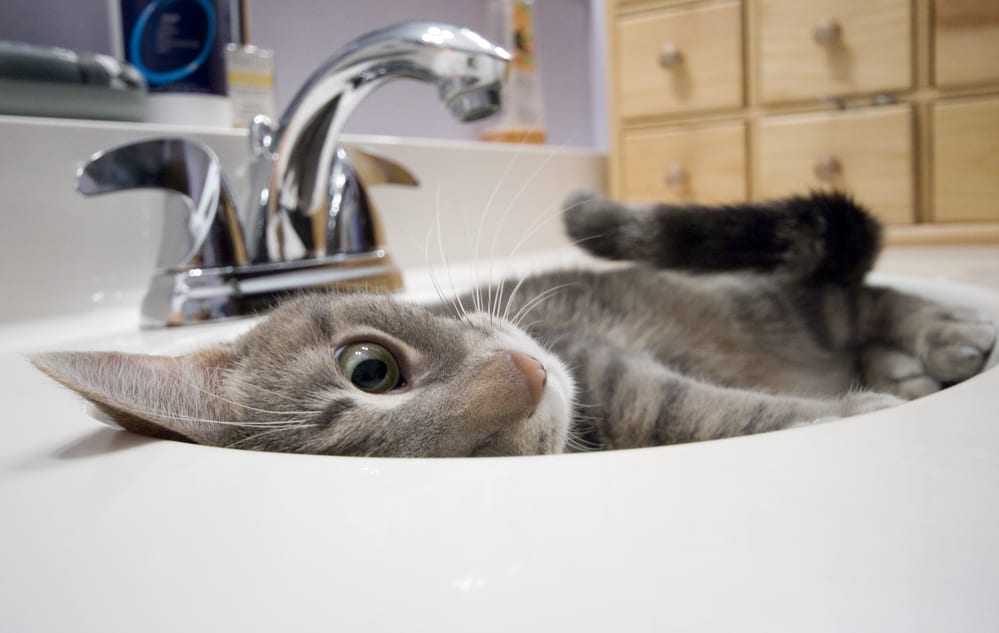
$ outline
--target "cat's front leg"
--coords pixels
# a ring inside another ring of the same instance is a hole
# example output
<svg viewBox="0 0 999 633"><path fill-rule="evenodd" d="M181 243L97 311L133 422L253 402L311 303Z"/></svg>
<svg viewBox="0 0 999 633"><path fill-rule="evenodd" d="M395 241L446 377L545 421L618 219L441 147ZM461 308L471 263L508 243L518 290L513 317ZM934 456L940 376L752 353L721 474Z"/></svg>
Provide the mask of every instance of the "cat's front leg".
<svg viewBox="0 0 999 633"><path fill-rule="evenodd" d="M995 323L979 311L963 307L947 306L888 288L869 287L863 290L861 318L865 344L861 352L860 364L866 384L872 388L909 399L933 393L946 384L962 381L984 370L996 343L997 328Z"/></svg>
<svg viewBox="0 0 999 633"><path fill-rule="evenodd" d="M719 386L683 375L663 365L650 356L596 341L577 341L559 350L559 354L574 368L579 389L575 422L575 435L580 445L569 448L632 448L699 441L774 431L877 410L904 402L890 395L857 391L835 399L818 399L778 395L750 390Z"/></svg>

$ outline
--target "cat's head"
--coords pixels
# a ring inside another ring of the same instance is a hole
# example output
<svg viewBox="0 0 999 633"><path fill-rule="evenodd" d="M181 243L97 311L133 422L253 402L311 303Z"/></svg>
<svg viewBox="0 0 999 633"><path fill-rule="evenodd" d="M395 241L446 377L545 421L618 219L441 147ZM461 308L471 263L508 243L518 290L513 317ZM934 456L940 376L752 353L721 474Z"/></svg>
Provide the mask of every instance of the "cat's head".
<svg viewBox="0 0 999 633"><path fill-rule="evenodd" d="M561 453L567 437L573 387L569 374L559 361L509 322L479 314L462 319L439 316L381 295L337 294L304 297L285 304L236 341L179 357L151 356L110 352L61 352L37 354L30 359L43 372L86 397L123 427L138 433L208 445L272 451L375 456L455 456Z"/></svg>

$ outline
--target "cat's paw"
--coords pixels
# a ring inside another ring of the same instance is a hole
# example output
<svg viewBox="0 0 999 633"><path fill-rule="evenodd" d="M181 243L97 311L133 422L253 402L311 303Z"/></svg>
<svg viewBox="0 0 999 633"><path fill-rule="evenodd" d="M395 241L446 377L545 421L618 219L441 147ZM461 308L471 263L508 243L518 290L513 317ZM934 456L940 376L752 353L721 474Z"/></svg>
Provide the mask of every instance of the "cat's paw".
<svg viewBox="0 0 999 633"><path fill-rule="evenodd" d="M563 212L568 215L575 215L582 211L592 210L593 206L603 207L609 202L599 195L593 192L584 190L578 190L567 195L562 205Z"/></svg>
<svg viewBox="0 0 999 633"><path fill-rule="evenodd" d="M890 394L870 391L859 391L848 393L837 400L830 400L824 405L826 409L825 414L819 417L797 421L785 428L797 428L826 423L857 415L873 412L903 404L905 400Z"/></svg>
<svg viewBox="0 0 999 633"><path fill-rule="evenodd" d="M907 401L891 394L863 391L865 392L852 392L844 396L840 401L840 416L846 417L868 413L900 405Z"/></svg>
<svg viewBox="0 0 999 633"><path fill-rule="evenodd" d="M614 259L622 257L620 241L623 236L621 230L627 228L633 219L626 208L619 204L593 193L581 191L569 195L563 203L563 219L567 235L578 241L580 246L596 255Z"/></svg>
<svg viewBox="0 0 999 633"><path fill-rule="evenodd" d="M861 363L865 384L875 391L886 393L908 400L914 399L928 395L941 389L941 381L927 374L922 362L916 356L882 345L870 345L862 352Z"/></svg>
<svg viewBox="0 0 999 633"><path fill-rule="evenodd" d="M917 328L915 342L918 357L929 376L941 382L955 382L967 379L985 369L990 354L996 344L997 332L996 324L977 310L955 307L935 307L922 310L913 317Z"/></svg>
<svg viewBox="0 0 999 633"><path fill-rule="evenodd" d="M934 393L950 383L958 382L974 376L987 368L990 354L996 345L997 327L988 317L973 309L932 305L915 310L902 324L903 331L913 349L906 351L880 344L871 344L864 349L861 356L861 365L865 384L873 389L907 399L913 399Z"/></svg>
<svg viewBox="0 0 999 633"><path fill-rule="evenodd" d="M577 239L589 237L604 232L609 227L617 224L617 210L615 204L594 193L586 191L578 191L572 193L565 198L562 205L564 223L568 234Z"/></svg>

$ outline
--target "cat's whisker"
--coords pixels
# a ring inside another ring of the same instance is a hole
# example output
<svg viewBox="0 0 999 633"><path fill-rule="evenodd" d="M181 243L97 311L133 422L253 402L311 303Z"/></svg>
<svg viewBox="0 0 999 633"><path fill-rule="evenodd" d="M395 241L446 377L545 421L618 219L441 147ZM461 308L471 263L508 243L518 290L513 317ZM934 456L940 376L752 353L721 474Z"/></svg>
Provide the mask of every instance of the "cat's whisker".
<svg viewBox="0 0 999 633"><path fill-rule="evenodd" d="M574 374L580 367L580 363L563 363L565 368L570 374Z"/></svg>
<svg viewBox="0 0 999 633"><path fill-rule="evenodd" d="M440 284L435 271L429 254L430 250L431 236L433 233L433 224L428 229L425 242L425 259L427 263L428 274L435 291L439 298L442 305L450 305L455 311L454 318L461 318L461 314L454 302L449 299L445 294Z"/></svg>
<svg viewBox="0 0 999 633"><path fill-rule="evenodd" d="M543 348L550 352L554 353L554 347L567 337L567 333L564 332L554 337L549 337L539 342ZM533 322L524 328L527 328L533 327L534 322Z"/></svg>
<svg viewBox="0 0 999 633"><path fill-rule="evenodd" d="M510 202L494 228L487 278L487 310L491 321L498 313L498 307L494 311L494 306L499 300L493 296L493 265L495 260L496 240L500 229L519 196L530 182L543 169L544 163L534 174L527 179L521 189ZM533 125L525 131L518 145L518 149L513 154L491 195L480 221L480 230L496 196L514 164L524 153L528 140L538 129L538 125ZM476 240L475 261L478 267L481 231ZM476 280L477 289L479 285Z"/></svg>
<svg viewBox="0 0 999 633"><path fill-rule="evenodd" d="M265 388L259 385L254 384L242 379L231 373L228 373L225 379L227 382L241 389L249 391L255 391L267 394L284 400L288 402L299 404L299 400L286 394ZM317 411L304 411L299 413L305 415L317 413Z"/></svg>
<svg viewBox="0 0 999 633"><path fill-rule="evenodd" d="M585 203L585 201L580 201L565 207L560 205L544 214L529 227L527 231L515 245L510 255L515 255L523 245L533 237L539 230L552 221L560 218L567 212ZM570 245L577 245L583 241L602 238L602 235L592 235L570 242Z"/></svg>
<svg viewBox="0 0 999 633"><path fill-rule="evenodd" d="M535 325L539 323L543 323L545 321L542 319L537 319L527 323L521 323L518 327L522 330L526 332L530 332ZM540 345L545 348L544 344Z"/></svg>
<svg viewBox="0 0 999 633"><path fill-rule="evenodd" d="M491 282L493 275L493 268L496 258L496 249L499 230L522 195L526 192L528 188L554 158L567 152L570 143L573 139L574 133L564 144L554 147L554 151L550 151L538 167L532 174L525 179L520 188L509 202L499 220L493 234L493 238L491 246L489 276L491 290ZM503 289L505 275L501 275L496 295L498 301ZM507 255L515 254L516 248L513 253ZM529 137L525 136L524 140Z"/></svg>
<svg viewBox="0 0 999 633"><path fill-rule="evenodd" d="M506 298L506 307L503 313L503 318L508 319L509 312L513 304L513 301L516 296L517 292L523 283L530 275L523 275L509 295ZM586 241L594 239L600 239L603 235L593 235L571 241L568 246L576 246ZM523 243L519 243L517 247L515 247L514 254L516 250Z"/></svg>
<svg viewBox="0 0 999 633"><path fill-rule="evenodd" d="M580 431L578 421L575 421L567 430L565 446L577 452L589 452L601 450L605 448L599 444L587 440Z"/></svg>
<svg viewBox="0 0 999 633"><path fill-rule="evenodd" d="M265 422L241 421L196 420L198 419L186 420L187 421L203 422L207 424L213 424L238 427L261 428L286 429L291 428L307 428L321 426L315 423L310 423L304 420L296 420L284 422L275 422L271 423Z"/></svg>
<svg viewBox="0 0 999 633"><path fill-rule="evenodd" d="M578 206L581 202L563 208L557 205L554 210L550 210L532 224L527 231L515 245L508 256L512 258L519 252L520 248L548 223L557 218L560 218L564 212ZM512 301L515 296L517 290L528 275L523 275L517 285L511 293L506 299L506 306L503 313L503 319L508 317L509 312ZM502 297L505 288L506 278L505 270L501 275L497 295L498 298ZM575 245L586 239L593 239L592 235L570 243L570 246Z"/></svg>
<svg viewBox="0 0 999 633"><path fill-rule="evenodd" d="M606 448L602 445L590 442L585 440L580 437L574 437L571 439L567 438L566 445L571 448L576 452L584 453L591 452L597 452Z"/></svg>
<svg viewBox="0 0 999 633"><path fill-rule="evenodd" d="M510 158L502 174L497 181L480 219L479 228L481 229L496 197L514 164L523 156L527 141L536 130L538 126L533 126L526 130L517 145L517 149ZM503 215L493 228L493 244L486 281L487 285L487 311L491 323L498 315L498 310L493 308L497 301L493 294L493 281L494 281L492 264L495 259L496 243L496 237L512 207L508 205ZM479 250L481 233L476 236L475 251L476 279L476 288L480 287L478 283Z"/></svg>
<svg viewBox="0 0 999 633"><path fill-rule="evenodd" d="M222 447L231 449L235 448L242 443L257 439L261 437L271 435L283 431L292 430L288 428L277 428L264 431L258 432L225 445ZM318 425L309 425L313 427Z"/></svg>
<svg viewBox="0 0 999 633"><path fill-rule="evenodd" d="M297 428L304 426L317 426L313 423L310 423L306 420L291 420L264 422L252 421L241 421L210 419L197 416L190 416L171 411L159 409L142 409L135 407L127 407L121 406L122 410L137 417L147 417L161 418L174 421L199 423L224 426L262 428L292 427Z"/></svg>
<svg viewBox="0 0 999 633"><path fill-rule="evenodd" d="M424 257L428 275L436 293L442 305L446 305L448 303L447 299L441 290L430 256L430 246L431 236L433 232L433 227L429 226L427 231L424 244Z"/></svg>
<svg viewBox="0 0 999 633"><path fill-rule="evenodd" d="M580 443L577 439L570 436L567 436L563 446L571 452L580 453L597 451L599 447L591 447Z"/></svg>
<svg viewBox="0 0 999 633"><path fill-rule="evenodd" d="M448 262L443 243L441 225L441 219L440 198L441 188L439 184L436 191L435 210L435 220L437 235L437 240L442 262L447 273L452 293L452 301L459 313L459 317L468 323L468 314L457 292L454 282L451 269Z"/></svg>
<svg viewBox="0 0 999 633"><path fill-rule="evenodd" d="M521 156L522 150L513 153L499 177L496 185L491 193L481 214L475 238L475 245L473 257L473 282L475 289L475 310L481 313L483 309L481 287L478 276L479 258L479 249L486 219L497 195L516 161ZM522 147L529 136L525 135L521 142ZM491 292L491 281L487 279L487 280Z"/></svg>
<svg viewBox="0 0 999 633"><path fill-rule="evenodd" d="M528 275L522 275L512 290L510 294L506 299L502 317L505 321L509 319L509 313L513 304L513 299L523 284L529 277Z"/></svg>
<svg viewBox="0 0 999 633"><path fill-rule="evenodd" d="M212 391L208 390L193 382L183 380L179 377L174 376L173 381L182 386L195 390L203 395L247 410L270 415L282 416L295 415L310 415L316 413L311 411L276 411L264 409L245 404L225 397Z"/></svg>
<svg viewBox="0 0 999 633"><path fill-rule="evenodd" d="M471 230L470 221L469 205L461 204L460 209L464 231L465 244L470 245L474 243L474 238ZM475 291L478 285L477 280L477 268L472 258L472 290L467 293L461 293L467 295L471 302L473 311L476 312L481 312Z"/></svg>
<svg viewBox="0 0 999 633"><path fill-rule="evenodd" d="M516 314L512 317L511 321L514 325L519 327L518 323L538 305L555 294L559 291L577 284L573 282L559 285L550 288L540 293L521 307Z"/></svg>

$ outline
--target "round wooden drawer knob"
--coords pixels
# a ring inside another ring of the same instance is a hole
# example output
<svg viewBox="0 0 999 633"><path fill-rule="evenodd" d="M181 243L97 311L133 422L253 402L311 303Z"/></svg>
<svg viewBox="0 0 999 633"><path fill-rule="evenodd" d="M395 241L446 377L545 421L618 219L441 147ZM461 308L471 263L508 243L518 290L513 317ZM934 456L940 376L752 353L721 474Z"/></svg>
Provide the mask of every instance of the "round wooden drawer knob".
<svg viewBox="0 0 999 633"><path fill-rule="evenodd" d="M689 173L683 166L677 163L672 163L667 169L664 175L664 182L669 188L675 191L681 191L687 188L689 181Z"/></svg>
<svg viewBox="0 0 999 633"><path fill-rule="evenodd" d="M841 42L843 30L841 24L836 20L832 18L826 18L819 21L816 25L813 32L813 38L815 42L822 46L829 47L835 46Z"/></svg>
<svg viewBox="0 0 999 633"><path fill-rule="evenodd" d="M835 180L841 176L843 171L843 166L841 161L835 156L830 154L821 157L815 162L814 171L817 178L824 181L831 181Z"/></svg>
<svg viewBox="0 0 999 633"><path fill-rule="evenodd" d="M667 43L661 48L658 59L660 66L666 69L673 69L682 64L684 57L682 51L675 44Z"/></svg>

